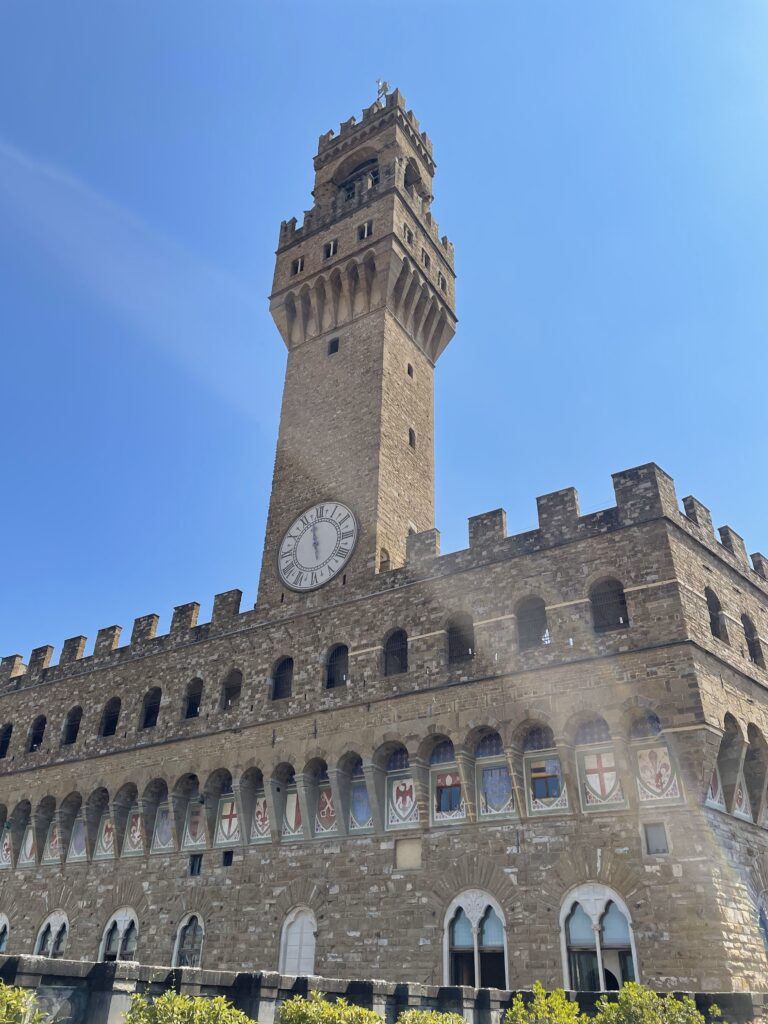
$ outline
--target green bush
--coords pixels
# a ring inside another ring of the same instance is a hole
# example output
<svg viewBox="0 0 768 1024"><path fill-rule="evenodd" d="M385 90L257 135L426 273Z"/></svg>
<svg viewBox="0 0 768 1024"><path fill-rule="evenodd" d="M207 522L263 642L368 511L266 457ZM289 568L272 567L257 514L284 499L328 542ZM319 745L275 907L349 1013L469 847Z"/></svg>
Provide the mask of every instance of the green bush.
<svg viewBox="0 0 768 1024"><path fill-rule="evenodd" d="M0 1024L40 1024L45 1018L45 1014L39 1009L37 1000L34 992L16 987L6 985L0 981Z"/></svg>
<svg viewBox="0 0 768 1024"><path fill-rule="evenodd" d="M424 1010L414 1009L401 1012L397 1019L396 1024L467 1024L461 1014L449 1012L442 1012L434 1010Z"/></svg>
<svg viewBox="0 0 768 1024"><path fill-rule="evenodd" d="M504 1024L707 1024L721 1015L716 1006L710 1010L709 1021L697 1010L694 1000L689 997L677 997L672 994L661 995L635 982L625 983L614 999L605 995L598 999L594 1016L590 1017L581 1013L577 1002L569 1000L562 988L547 994L540 982L535 982L533 989L533 998L526 1006L520 993L514 997L512 1005L505 1014Z"/></svg>
<svg viewBox="0 0 768 1024"><path fill-rule="evenodd" d="M222 997L210 998L193 998L173 992L167 992L150 1002L142 995L137 995L132 998L131 1007L125 1018L125 1024L253 1024L252 1020ZM0 1017L0 1024L4 1023Z"/></svg>
<svg viewBox="0 0 768 1024"><path fill-rule="evenodd" d="M519 993L514 997L512 1005L506 1012L503 1024L585 1024L586 1018L580 1011L578 1003L568 999L563 989L556 989L549 994L538 980L533 987L533 998L527 1006Z"/></svg>
<svg viewBox="0 0 768 1024"><path fill-rule="evenodd" d="M615 1001L609 1001L604 995L598 1000L597 1011L593 1020L597 1024L707 1024L707 1018L697 1010L694 1000L689 997L677 997L671 993L661 996L655 992L635 982L629 982L624 984ZM709 1020L721 1017L719 1009L714 1005L709 1012Z"/></svg>
<svg viewBox="0 0 768 1024"><path fill-rule="evenodd" d="M279 1012L279 1024L383 1024L382 1018L373 1011L349 1003L341 997L336 1002L330 1002L317 992L311 992L308 1000L298 995L284 1002Z"/></svg>

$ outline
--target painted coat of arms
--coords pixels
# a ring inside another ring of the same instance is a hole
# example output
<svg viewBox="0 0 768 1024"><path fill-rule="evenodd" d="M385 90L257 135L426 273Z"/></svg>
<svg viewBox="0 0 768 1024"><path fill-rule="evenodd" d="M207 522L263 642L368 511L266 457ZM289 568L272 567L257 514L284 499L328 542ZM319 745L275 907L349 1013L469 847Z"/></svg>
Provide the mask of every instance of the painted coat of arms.
<svg viewBox="0 0 768 1024"><path fill-rule="evenodd" d="M151 853L173 851L175 847L174 843L170 807L168 803L159 805L157 809L151 847Z"/></svg>
<svg viewBox="0 0 768 1024"><path fill-rule="evenodd" d="M34 829L32 824L28 824L25 831L17 864L18 867L36 866L36 847Z"/></svg>
<svg viewBox="0 0 768 1024"><path fill-rule="evenodd" d="M68 852L67 855L67 863L82 862L87 861L86 831L85 822L82 816L75 819L73 823Z"/></svg>
<svg viewBox="0 0 768 1024"><path fill-rule="evenodd" d="M239 817L236 801L233 795L228 795L220 798L219 802L215 835L215 845L230 845L241 842L241 833Z"/></svg>
<svg viewBox="0 0 768 1024"><path fill-rule="evenodd" d="M11 835L10 830L4 829L0 841L0 869L9 869L13 867L13 856Z"/></svg>
<svg viewBox="0 0 768 1024"><path fill-rule="evenodd" d="M52 822L49 827L45 842L42 860L42 864L58 864L60 861L60 834L57 822Z"/></svg>
<svg viewBox="0 0 768 1024"><path fill-rule="evenodd" d="M726 805L719 769L715 764L710 782L705 802L710 807L725 811Z"/></svg>
<svg viewBox="0 0 768 1024"><path fill-rule="evenodd" d="M351 788L349 827L350 831L355 831L372 828L373 823L366 782L355 782Z"/></svg>
<svg viewBox="0 0 768 1024"><path fill-rule="evenodd" d="M416 797L415 781L411 776L388 779L387 822L387 828L395 828L407 826L419 820L419 812Z"/></svg>
<svg viewBox="0 0 768 1024"><path fill-rule="evenodd" d="M607 805L620 804L624 802L624 796L615 763L615 756L612 750L604 750L580 754L584 800L586 807L591 808Z"/></svg>
<svg viewBox="0 0 768 1024"><path fill-rule="evenodd" d="M483 768L480 777L479 812L482 817L515 813L515 805L509 768L505 765L496 765Z"/></svg>
<svg viewBox="0 0 768 1024"><path fill-rule="evenodd" d="M184 831L182 841L182 849L189 849L204 848L206 844L206 834L204 806L194 799L188 803Z"/></svg>
<svg viewBox="0 0 768 1024"><path fill-rule="evenodd" d="M743 770L739 775L734 795L733 808L733 815L749 822L753 822L753 818L751 804L743 773Z"/></svg>
<svg viewBox="0 0 768 1024"><path fill-rule="evenodd" d="M253 815L250 832L250 842L262 842L270 839L270 827L268 807L266 798L264 794L260 793L255 797Z"/></svg>
<svg viewBox="0 0 768 1024"><path fill-rule="evenodd" d="M102 816L99 826L96 843L93 856L94 860L110 859L115 855L115 833L114 824L109 812L105 812Z"/></svg>
<svg viewBox="0 0 768 1024"><path fill-rule="evenodd" d="M144 835L143 818L138 807L133 807L129 813L126 828L122 851L122 856L125 857L142 855L144 851Z"/></svg>
<svg viewBox="0 0 768 1024"><path fill-rule="evenodd" d="M282 827L282 835L287 837L302 836L302 824L300 802L296 791L286 793L285 806Z"/></svg>
<svg viewBox="0 0 768 1024"><path fill-rule="evenodd" d="M644 803L677 799L681 796L679 782L666 745L662 744L637 750L637 759L638 773L637 780L639 800Z"/></svg>
<svg viewBox="0 0 768 1024"><path fill-rule="evenodd" d="M319 791L317 811L315 817L315 833L331 833L337 831L336 813L334 805L332 792L330 788L324 788Z"/></svg>

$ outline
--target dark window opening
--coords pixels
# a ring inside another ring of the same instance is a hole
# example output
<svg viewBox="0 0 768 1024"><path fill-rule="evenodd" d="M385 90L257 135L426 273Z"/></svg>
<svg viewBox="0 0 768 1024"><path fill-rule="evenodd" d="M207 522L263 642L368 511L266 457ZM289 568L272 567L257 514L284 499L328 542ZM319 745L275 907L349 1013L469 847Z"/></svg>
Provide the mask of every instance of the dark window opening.
<svg viewBox="0 0 768 1024"><path fill-rule="evenodd" d="M400 629L392 633L386 641L384 651L384 673L386 677L407 672L408 668L408 637L405 630Z"/></svg>
<svg viewBox="0 0 768 1024"><path fill-rule="evenodd" d="M70 710L66 719L61 742L61 746L65 746L74 745L78 737L82 716L82 710L79 706Z"/></svg>
<svg viewBox="0 0 768 1024"><path fill-rule="evenodd" d="M226 710L235 706L239 703L241 697L243 677L241 671L234 669L227 677L222 686L220 705L221 710Z"/></svg>
<svg viewBox="0 0 768 1024"><path fill-rule="evenodd" d="M329 259L336 255L338 251L338 243L337 239L332 239L324 245L323 251L324 259Z"/></svg>
<svg viewBox="0 0 768 1024"><path fill-rule="evenodd" d="M141 721L141 729L147 730L155 728L158 720L161 700L161 691L159 687L153 687L146 693L143 703Z"/></svg>
<svg viewBox="0 0 768 1024"><path fill-rule="evenodd" d="M370 238L373 234L373 220L368 220L357 228L357 236L360 241Z"/></svg>
<svg viewBox="0 0 768 1024"><path fill-rule="evenodd" d="M0 954L4 954L7 950L8 940L8 927L4 924L0 930Z"/></svg>
<svg viewBox="0 0 768 1024"><path fill-rule="evenodd" d="M409 377L413 378L414 376L414 369L411 363L407 364L407 373Z"/></svg>
<svg viewBox="0 0 768 1024"><path fill-rule="evenodd" d="M302 256L294 260L291 265L291 271L292 277L302 272L304 268L304 257Z"/></svg>
<svg viewBox="0 0 768 1024"><path fill-rule="evenodd" d="M624 589L620 582L613 580L607 580L593 587L590 596L594 632L599 633L624 628L629 625L629 620Z"/></svg>
<svg viewBox="0 0 768 1024"><path fill-rule="evenodd" d="M643 739L652 737L661 733L662 729L661 723L657 715L653 712L648 711L633 720L630 730L630 735L631 739Z"/></svg>
<svg viewBox="0 0 768 1024"><path fill-rule="evenodd" d="M545 602L541 598L531 597L521 602L516 612L519 649L524 650L534 649L550 643Z"/></svg>
<svg viewBox="0 0 768 1024"><path fill-rule="evenodd" d="M421 259L422 263L426 269L429 269L431 265L431 259L429 255L424 248L421 251Z"/></svg>
<svg viewBox="0 0 768 1024"><path fill-rule="evenodd" d="M407 224L403 224L403 233L406 244L412 245L414 240L414 235L412 230Z"/></svg>
<svg viewBox="0 0 768 1024"><path fill-rule="evenodd" d="M744 631L749 660L760 667L765 667L761 644L754 624L748 615L743 615L741 620Z"/></svg>
<svg viewBox="0 0 768 1024"><path fill-rule="evenodd" d="M136 923L131 920L125 931L121 942L119 958L124 961L129 961L134 960L136 951L138 934Z"/></svg>
<svg viewBox="0 0 768 1024"><path fill-rule="evenodd" d="M199 717L201 707L203 691L203 681L200 679L194 679L188 684L185 697L184 714L184 719L193 719Z"/></svg>
<svg viewBox="0 0 768 1024"><path fill-rule="evenodd" d="M447 281L444 275L440 272L438 272L438 285L443 292L446 292L447 288Z"/></svg>
<svg viewBox="0 0 768 1024"><path fill-rule="evenodd" d="M106 962L114 962L118 960L119 954L119 928L117 922L113 922L109 929L105 943L103 960Z"/></svg>
<svg viewBox="0 0 768 1024"><path fill-rule="evenodd" d="M0 732L0 759L4 759L7 755L13 730L13 726L12 723L5 724Z"/></svg>
<svg viewBox="0 0 768 1024"><path fill-rule="evenodd" d="M409 428L408 435L409 446L415 450L416 448L416 433L413 428Z"/></svg>
<svg viewBox="0 0 768 1024"><path fill-rule="evenodd" d="M326 667L326 688L330 689L340 687L346 685L348 678L348 649L346 645L337 645L331 649L328 657Z"/></svg>
<svg viewBox="0 0 768 1024"><path fill-rule="evenodd" d="M386 771L391 772L410 768L408 750L403 746L398 746L389 755L386 766Z"/></svg>
<svg viewBox="0 0 768 1024"><path fill-rule="evenodd" d="M27 748L28 752L35 752L39 750L43 742L47 721L45 716L39 716L34 722L30 730L28 744Z"/></svg>
<svg viewBox="0 0 768 1024"><path fill-rule="evenodd" d="M273 672L272 697L273 700L285 699L291 696L294 664L292 657L287 657L280 660L277 664Z"/></svg>
<svg viewBox="0 0 768 1024"><path fill-rule="evenodd" d="M119 720L121 709L121 699L116 697L110 700L105 707L102 716L99 733L103 737L115 736Z"/></svg>
<svg viewBox="0 0 768 1024"><path fill-rule="evenodd" d="M67 924L62 924L58 930L54 939L50 954L51 958L62 958L66 947L67 935Z"/></svg>
<svg viewBox="0 0 768 1024"><path fill-rule="evenodd" d="M339 349L339 338L337 337L329 340L328 347L328 354L331 355L338 353Z"/></svg>
<svg viewBox="0 0 768 1024"><path fill-rule="evenodd" d="M232 866L233 862L234 855L234 851L230 850L225 850L222 854L222 867L228 867Z"/></svg>
<svg viewBox="0 0 768 1024"><path fill-rule="evenodd" d="M723 616L721 604L716 594L709 588L705 588L705 595L708 611L710 628L712 636L725 643L729 643Z"/></svg>
<svg viewBox="0 0 768 1024"><path fill-rule="evenodd" d="M555 741L552 729L547 726L534 726L528 730L524 740L523 746L524 752L533 752L541 750L549 750L555 748Z"/></svg>
<svg viewBox="0 0 768 1024"><path fill-rule="evenodd" d="M448 663L456 663L474 658L474 629L472 621L468 616L463 616L449 625L447 630L448 646Z"/></svg>
<svg viewBox="0 0 768 1024"><path fill-rule="evenodd" d="M660 855L667 854L669 850L667 835L664 823L650 823L644 825L644 831L646 851L649 855Z"/></svg>
<svg viewBox="0 0 768 1024"><path fill-rule="evenodd" d="M202 854L191 854L189 860L189 875L192 877L200 876L202 868L203 857Z"/></svg>
<svg viewBox="0 0 768 1024"><path fill-rule="evenodd" d="M605 720L601 717L596 717L581 724L576 732L575 742L576 746L610 742L611 738L609 728Z"/></svg>
<svg viewBox="0 0 768 1024"><path fill-rule="evenodd" d="M203 929L196 916L192 916L180 932L175 967L200 967L201 957L203 937ZM197 855L201 860L201 855Z"/></svg>

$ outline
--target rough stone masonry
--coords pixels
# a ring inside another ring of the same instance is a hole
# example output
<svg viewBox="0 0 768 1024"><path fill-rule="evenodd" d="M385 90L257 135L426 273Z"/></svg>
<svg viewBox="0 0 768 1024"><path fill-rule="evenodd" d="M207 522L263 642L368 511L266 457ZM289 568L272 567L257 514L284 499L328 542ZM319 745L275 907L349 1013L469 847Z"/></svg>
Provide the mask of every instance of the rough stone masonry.
<svg viewBox="0 0 768 1024"><path fill-rule="evenodd" d="M581 516L573 488L538 498L538 528L508 537L502 509L472 517L467 548L441 557L434 521L433 378L435 363L455 332L453 249L430 215L434 170L431 143L397 90L319 139L313 209L281 226L270 309L289 353L258 601L243 611L238 590L216 596L211 622L199 624L197 603L177 607L168 635L157 635L158 615L137 618L127 644L118 625L101 629L88 656L85 636L66 640L56 664L51 646L3 658L0 668L0 942L7 976L83 976L60 961L138 961L144 965L452 986L611 988L632 977L661 989L753 994L768 989L768 762L765 645L768 634L768 563L727 526L716 537L708 510L693 497L678 503L671 478L653 463L614 474L615 507ZM140 988L158 973L119 969Z"/></svg>

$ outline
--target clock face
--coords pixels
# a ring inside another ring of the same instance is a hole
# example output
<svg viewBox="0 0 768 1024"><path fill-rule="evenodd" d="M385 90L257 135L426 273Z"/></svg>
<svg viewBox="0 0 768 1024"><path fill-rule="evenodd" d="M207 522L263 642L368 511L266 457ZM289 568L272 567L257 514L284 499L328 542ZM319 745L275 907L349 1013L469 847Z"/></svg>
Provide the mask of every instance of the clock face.
<svg viewBox="0 0 768 1024"><path fill-rule="evenodd" d="M319 503L309 508L293 522L281 542L278 554L278 569L281 580L290 588L297 591L306 591L318 588L333 579L347 564L353 552L358 536L357 520L351 510L342 503L330 501Z"/></svg>

